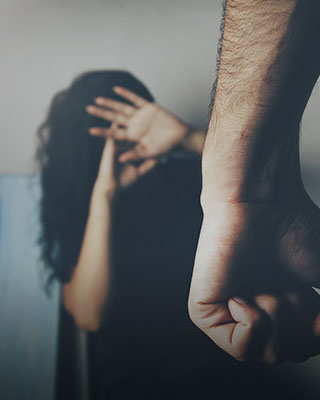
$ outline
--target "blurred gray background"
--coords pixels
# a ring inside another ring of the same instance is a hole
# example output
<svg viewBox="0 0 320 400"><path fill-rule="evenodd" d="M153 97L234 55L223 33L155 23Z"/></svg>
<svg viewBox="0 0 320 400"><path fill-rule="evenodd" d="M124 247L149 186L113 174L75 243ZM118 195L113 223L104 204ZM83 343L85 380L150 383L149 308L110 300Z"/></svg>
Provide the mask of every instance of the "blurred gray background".
<svg viewBox="0 0 320 400"><path fill-rule="evenodd" d="M50 100L54 93L68 85L73 77L84 71L95 69L118 68L131 71L148 86L158 102L192 124L205 129L211 88L215 73L216 51L221 15L221 0L21 0L0 0L0 42L1 58L0 69L1 91L0 118L1 123L0 158L0 174L29 174L36 171L33 159L36 142L35 129L44 118ZM316 87L305 112L302 127L301 151L303 176L308 190L316 202L320 203L320 182L319 178L320 164L320 137L319 130L320 92ZM320 358L315 358L300 365L284 365L278 371L286 375L298 376L305 381L306 387L314 387L314 393L320 393ZM19 274L25 274L25 285L38 279L35 269L33 275L24 270ZM15 301L25 302L20 291ZM39 296L35 301L42 301L40 285ZM14 293L15 288L13 284L9 289ZM35 285L30 283L33 293ZM10 327L5 331L10 334ZM32 329L38 330L35 324Z"/></svg>

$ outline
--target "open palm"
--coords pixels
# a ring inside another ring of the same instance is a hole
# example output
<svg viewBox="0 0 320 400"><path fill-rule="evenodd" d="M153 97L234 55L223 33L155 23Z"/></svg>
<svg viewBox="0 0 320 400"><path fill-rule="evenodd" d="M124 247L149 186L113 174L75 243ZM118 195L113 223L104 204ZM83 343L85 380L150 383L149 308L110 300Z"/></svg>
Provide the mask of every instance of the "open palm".
<svg viewBox="0 0 320 400"><path fill-rule="evenodd" d="M111 137L117 140L126 140L134 143L133 147L122 154L119 158L120 162L125 162L158 156L165 153L181 141L187 133L188 127L174 115L161 107L157 104L146 100L125 88L117 87L114 89L117 94L125 99L130 101L132 105L106 98L100 97L95 99L96 106L92 105L87 107L87 112L95 116L103 119L112 122L112 126L108 128L94 127L89 130L92 135L98 135L107 137Z"/></svg>

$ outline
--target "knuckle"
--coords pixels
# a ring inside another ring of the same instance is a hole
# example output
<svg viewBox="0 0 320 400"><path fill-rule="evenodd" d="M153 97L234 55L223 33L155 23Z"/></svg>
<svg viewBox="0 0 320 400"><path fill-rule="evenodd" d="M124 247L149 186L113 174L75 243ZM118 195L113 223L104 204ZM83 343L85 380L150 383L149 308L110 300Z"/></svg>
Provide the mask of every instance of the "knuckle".
<svg viewBox="0 0 320 400"><path fill-rule="evenodd" d="M189 299L187 307L190 320L196 325L197 325L198 319L198 313L196 309L196 304L190 300Z"/></svg>
<svg viewBox="0 0 320 400"><path fill-rule="evenodd" d="M275 314L277 311L279 306L279 302L277 298L274 296L266 294L262 294L264 295L259 295L255 297L256 304L261 308L267 312L269 314Z"/></svg>
<svg viewBox="0 0 320 400"><path fill-rule="evenodd" d="M260 361L264 363L265 364L272 366L277 364L278 362L278 358L275 351L274 347L270 344L268 344L263 354L257 359Z"/></svg>
<svg viewBox="0 0 320 400"><path fill-rule="evenodd" d="M248 358L246 352L242 349L236 349L233 354L230 355L236 360L240 362L244 362L247 361Z"/></svg>
<svg viewBox="0 0 320 400"><path fill-rule="evenodd" d="M132 131L128 129L127 133L126 135L129 141L136 142L136 136L135 132L132 132Z"/></svg>
<svg viewBox="0 0 320 400"><path fill-rule="evenodd" d="M137 149L139 154L142 155L149 153L151 149L149 145L145 143L141 142L138 147Z"/></svg>
<svg viewBox="0 0 320 400"><path fill-rule="evenodd" d="M100 115L106 119L110 120L111 118L111 113L108 111L103 111L100 113L102 114Z"/></svg>
<svg viewBox="0 0 320 400"><path fill-rule="evenodd" d="M197 316L194 310L195 309L189 308L188 311L190 320L197 326L198 320Z"/></svg>
<svg viewBox="0 0 320 400"><path fill-rule="evenodd" d="M202 329L203 323L201 322L203 322L201 317L206 308L206 305L200 301L197 301L197 299L191 298L189 297L187 305L188 313L191 320L198 328Z"/></svg>
<svg viewBox="0 0 320 400"><path fill-rule="evenodd" d="M257 312L253 312L250 317L250 320L248 322L248 328L251 330L255 329L255 328L261 324L262 317L261 319L261 317Z"/></svg>
<svg viewBox="0 0 320 400"><path fill-rule="evenodd" d="M271 352L264 356L264 359L263 357L262 362L268 365L273 366L279 365L282 361L280 359L274 352Z"/></svg>
<svg viewBox="0 0 320 400"><path fill-rule="evenodd" d="M288 292L284 294L285 298L290 301L290 302L294 304L298 304L300 302L300 298L299 298L298 294L292 292Z"/></svg>
<svg viewBox="0 0 320 400"><path fill-rule="evenodd" d="M266 364L271 366L275 366L279 364L276 358L277 357L270 357L272 358L267 358L264 360L262 361Z"/></svg>

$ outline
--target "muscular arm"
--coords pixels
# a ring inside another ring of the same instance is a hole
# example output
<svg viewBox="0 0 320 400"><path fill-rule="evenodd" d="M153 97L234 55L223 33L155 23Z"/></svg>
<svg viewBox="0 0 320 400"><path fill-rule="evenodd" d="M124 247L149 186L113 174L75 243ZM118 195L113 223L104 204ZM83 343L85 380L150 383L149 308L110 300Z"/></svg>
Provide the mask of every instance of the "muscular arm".
<svg viewBox="0 0 320 400"><path fill-rule="evenodd" d="M225 21L214 104L203 156L203 198L205 206L222 185L227 199L237 200L249 197L255 199L275 196L271 187L262 187L259 182L273 181L274 176L283 166L282 158L296 146L297 128L307 101L320 71L320 53L317 49L320 35L320 5L318 1L280 0L229 0L226 5L225 14ZM288 158L287 163L294 161Z"/></svg>
<svg viewBox="0 0 320 400"><path fill-rule="evenodd" d="M320 33L320 3L315 0L230 0L226 2L224 26L214 104L203 155L203 185L201 200L204 216L197 251L189 298L189 313L195 324L223 349L239 360L254 358L273 363L285 360L301 360L320 352L319 332L320 320L319 300L310 287L320 285L320 212L304 190L300 175L298 139L299 123L306 104L320 71L320 55L317 49ZM300 301L304 302L305 310L302 317ZM287 331L281 331L280 326L285 326Z"/></svg>

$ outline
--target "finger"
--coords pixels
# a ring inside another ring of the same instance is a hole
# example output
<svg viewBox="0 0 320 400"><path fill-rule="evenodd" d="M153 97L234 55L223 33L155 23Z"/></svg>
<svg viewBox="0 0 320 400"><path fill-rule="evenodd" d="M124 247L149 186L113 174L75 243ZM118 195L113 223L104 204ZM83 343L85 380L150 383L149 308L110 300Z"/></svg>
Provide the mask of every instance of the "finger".
<svg viewBox="0 0 320 400"><path fill-rule="evenodd" d="M86 110L89 114L108 121L116 123L118 125L122 125L127 126L128 124L128 117L124 115L117 112L107 110L91 105L90 105L86 107Z"/></svg>
<svg viewBox="0 0 320 400"><path fill-rule="evenodd" d="M320 339L320 312L316 317L314 321L313 328L313 333L317 339Z"/></svg>
<svg viewBox="0 0 320 400"><path fill-rule="evenodd" d="M89 129L89 133L94 136L107 137L113 137L114 133L114 130L110 128L94 127L90 128Z"/></svg>
<svg viewBox="0 0 320 400"><path fill-rule="evenodd" d="M113 139L111 138L107 138L105 144L102 155L99 168L99 173L98 171L99 176L107 177L108 178L113 179L114 175L114 164L115 148L115 144Z"/></svg>
<svg viewBox="0 0 320 400"><path fill-rule="evenodd" d="M319 295L311 288L302 288L304 289L294 292L287 292L284 296L291 305L294 312L294 325L292 330L291 339L293 351L290 352L289 359L293 361L300 362L320 353L320 339L319 335L320 333L319 329L320 315L320 304Z"/></svg>
<svg viewBox="0 0 320 400"><path fill-rule="evenodd" d="M139 176L141 176L145 174L154 168L157 163L157 159L149 159L145 161L138 167L137 168L137 172Z"/></svg>
<svg viewBox="0 0 320 400"><path fill-rule="evenodd" d="M137 161L147 157L152 157L153 153L144 145L140 143L138 143L135 147L123 153L119 156L119 162L124 163L131 161Z"/></svg>
<svg viewBox="0 0 320 400"><path fill-rule="evenodd" d="M229 299L228 302L224 302L209 304L197 304L196 309L190 315L193 322L217 344L222 349L239 361L243 361L249 358L253 358L255 354L253 350L257 347L255 342L260 341L259 337L260 331L263 326L264 318L262 314L256 308L244 303L239 303L240 300Z"/></svg>
<svg viewBox="0 0 320 400"><path fill-rule="evenodd" d="M317 340L320 340L320 294L318 288L317 290L313 288L312 289L312 293L311 295L313 299L313 301L315 312L315 317L313 323L312 329L315 336Z"/></svg>
<svg viewBox="0 0 320 400"><path fill-rule="evenodd" d="M282 296L290 305L294 313L296 324L296 330L309 329L312 325L315 319L315 317L320 311L319 297L313 289L308 287L309 288L303 288L299 290L293 291L288 291L282 294Z"/></svg>
<svg viewBox="0 0 320 400"><path fill-rule="evenodd" d="M124 98L128 100L132 103L137 107L140 108L143 106L148 103L147 101L138 95L133 92L132 92L129 90L119 86L115 86L113 89L115 93Z"/></svg>
<svg viewBox="0 0 320 400"><path fill-rule="evenodd" d="M107 137L113 138L116 140L128 140L127 133L127 129L123 128L115 127L117 128L109 128L93 127L89 129L90 134L94 136Z"/></svg>
<svg viewBox="0 0 320 400"><path fill-rule="evenodd" d="M262 310L270 317L273 319L276 317L278 311L279 305L279 298L275 296L268 294L262 294L255 296L254 301L255 299L255 304Z"/></svg>
<svg viewBox="0 0 320 400"><path fill-rule="evenodd" d="M270 338L266 344L265 349L260 359L262 361L268 364L273 365L277 364L283 361L283 357L277 350L276 345L277 339L281 341L288 336L284 335L284 337L279 337L281 334L281 329L279 329L279 324L278 317L280 305L280 300L278 297L267 294L262 294L254 297L255 303L258 308L264 312L268 316L270 321L272 325L272 331L270 334ZM287 319L288 317L286 314L281 317Z"/></svg>
<svg viewBox="0 0 320 400"><path fill-rule="evenodd" d="M124 166L119 176L119 185L121 188L125 188L129 186L136 181L137 177L137 174L136 169L134 165L129 164Z"/></svg>
<svg viewBox="0 0 320 400"><path fill-rule="evenodd" d="M121 102L106 98L100 97L95 98L95 103L99 105L124 114L128 116L132 116L135 111L135 108L127 104Z"/></svg>
<svg viewBox="0 0 320 400"><path fill-rule="evenodd" d="M241 361L248 359L252 359L260 356L262 350L265 346L265 344L270 334L270 329L267 318L265 316L259 309L245 302L241 299L230 298L228 302L228 306L232 317L236 322L236 323L229 332L229 337L225 339L225 344L229 349L229 353L235 358Z"/></svg>
<svg viewBox="0 0 320 400"><path fill-rule="evenodd" d="M145 174L152 169L156 165L157 161L156 159L149 159L142 163L139 167L135 167L134 165L129 164L125 166L124 167L122 172L120 175L120 179L119 183L122 188L126 187L134 183L137 179Z"/></svg>

